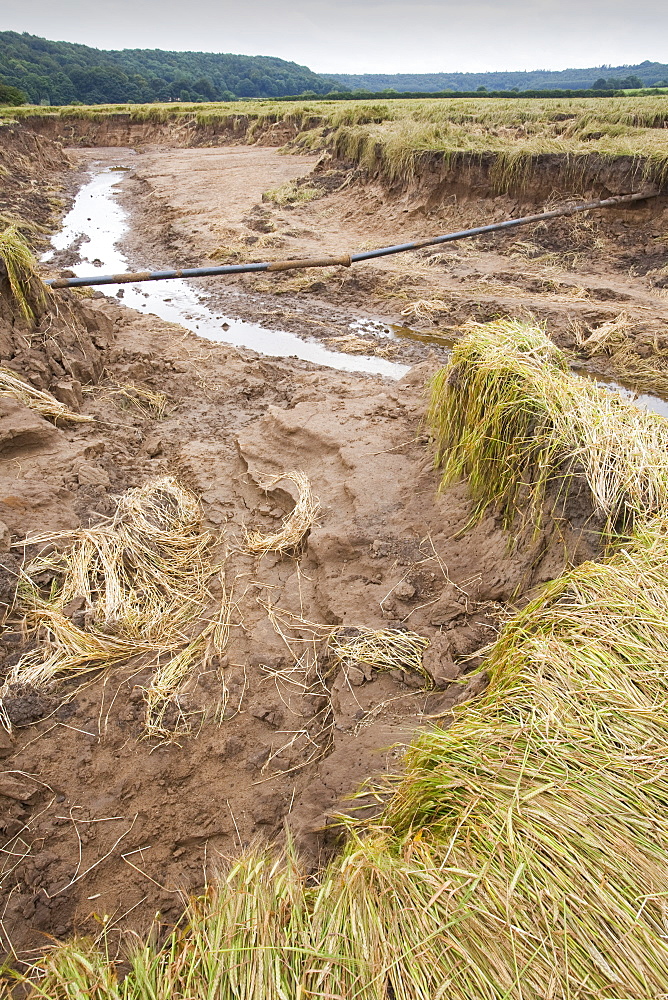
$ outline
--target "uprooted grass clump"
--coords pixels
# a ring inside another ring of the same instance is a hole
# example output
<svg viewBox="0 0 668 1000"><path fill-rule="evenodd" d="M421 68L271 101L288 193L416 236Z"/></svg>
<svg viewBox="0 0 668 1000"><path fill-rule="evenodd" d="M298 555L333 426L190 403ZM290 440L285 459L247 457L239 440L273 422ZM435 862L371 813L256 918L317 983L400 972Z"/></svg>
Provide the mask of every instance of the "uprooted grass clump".
<svg viewBox="0 0 668 1000"><path fill-rule="evenodd" d="M37 273L37 265L27 242L17 225L9 225L0 235L0 279L6 276L11 297L20 314L26 319L31 320L44 306L46 299L46 288Z"/></svg>
<svg viewBox="0 0 668 1000"><path fill-rule="evenodd" d="M324 192L319 188L293 180L287 182L275 189L269 190L263 193L262 198L262 202L272 202L280 207L293 206L300 204L304 204L322 197Z"/></svg>
<svg viewBox="0 0 668 1000"><path fill-rule="evenodd" d="M201 530L201 512L196 497L168 476L131 490L116 499L115 514L93 527L29 538L26 543L46 546L46 554L38 555L24 567L17 594L17 611L23 615L24 627L35 642L11 670L0 691L0 718L8 728L11 723L1 703L16 688L39 688L96 668L107 668L142 653L156 663L156 674L147 695L147 731L162 731L166 701L175 694L195 657L225 637L220 615L207 622L205 612L209 599L207 583L213 572L211 557L212 536ZM53 581L47 593L35 581L45 576ZM59 540L71 543L65 551L48 550Z"/></svg>
<svg viewBox="0 0 668 1000"><path fill-rule="evenodd" d="M641 411L629 400L570 373L567 359L538 326L513 320L501 320L469 328L469 334L455 345L450 365L437 373L432 382L428 421L434 433L437 461L442 468L443 487L466 476L477 507L474 516L479 518L489 505L501 506L508 527L520 510L531 523L539 523L549 485L554 487L562 500L573 486L586 483L595 512L603 517L610 531L622 530L637 518L664 511L668 503L668 423L656 414Z"/></svg>
<svg viewBox="0 0 668 1000"><path fill-rule="evenodd" d="M562 357L538 329L496 324L493 330L474 329L435 384L431 413L441 460L457 459L448 472L473 468L479 502L507 499L516 474L539 492L548 477L579 474L607 515L624 500L634 531L615 540L602 563L586 562L554 582L506 624L483 665L490 685L477 703L457 709L452 727L421 734L407 751L405 772L379 820L350 827L349 843L316 879L301 870L289 848L283 858L252 850L218 876L208 893L191 903L181 924L158 946L155 936L129 946L122 979L104 943L75 942L49 953L35 969L36 995L53 1000L93 995L99 1000L193 1000L324 996L414 1000L660 1000L668 994L668 773L665 761L668 730L668 472L643 452L646 432L657 461L660 422L633 421L623 406L610 416L608 395L578 395ZM632 476L629 464L633 455L645 462ZM599 433L584 434L585 414ZM470 403L475 408L470 420L459 408ZM655 504L642 511L643 497ZM485 469L491 484L483 491Z"/></svg>

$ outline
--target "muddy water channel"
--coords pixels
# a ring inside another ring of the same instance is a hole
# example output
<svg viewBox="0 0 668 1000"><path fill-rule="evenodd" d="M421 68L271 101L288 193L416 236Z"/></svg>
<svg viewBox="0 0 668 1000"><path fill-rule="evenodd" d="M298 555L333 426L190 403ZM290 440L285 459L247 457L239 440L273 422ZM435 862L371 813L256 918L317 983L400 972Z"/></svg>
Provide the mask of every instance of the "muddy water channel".
<svg viewBox="0 0 668 1000"><path fill-rule="evenodd" d="M371 355L352 355L328 349L314 339L229 316L208 301L208 295L193 280L172 279L131 285L101 285L105 295L116 297L132 308L178 324L207 339L253 350L266 356L296 358L338 370L380 375L399 380L410 366ZM131 232L132 217L119 200L121 182L128 167L93 163L86 181L79 190L59 232L52 239L52 248L41 258L58 266L63 262L77 276L114 274L135 269L123 247ZM416 343L445 352L453 345L441 334L435 334L352 316L348 325L350 334L359 336L371 333L377 338ZM578 374L630 399L640 408L668 417L668 401L651 394L637 394L633 389L594 372L575 368ZM141 261L137 267L146 268Z"/></svg>
<svg viewBox="0 0 668 1000"><path fill-rule="evenodd" d="M302 338L292 333L271 329L223 315L207 304L205 295L195 287L195 283L180 278L132 285L106 285L101 287L106 295L118 297L128 306L144 313L152 313L165 320L179 324L207 339L253 350L272 357L292 357L339 370L381 375L398 380L409 370L409 366L373 356L355 356L328 350L316 341ZM123 250L123 242L130 230L130 216L118 199L118 189L124 173L117 168L92 169L90 178L80 189L59 233L52 238L53 249L44 254L42 261L58 263L60 255L68 254L67 268L79 276L115 274L133 270ZM70 263L71 255L76 255L76 263Z"/></svg>

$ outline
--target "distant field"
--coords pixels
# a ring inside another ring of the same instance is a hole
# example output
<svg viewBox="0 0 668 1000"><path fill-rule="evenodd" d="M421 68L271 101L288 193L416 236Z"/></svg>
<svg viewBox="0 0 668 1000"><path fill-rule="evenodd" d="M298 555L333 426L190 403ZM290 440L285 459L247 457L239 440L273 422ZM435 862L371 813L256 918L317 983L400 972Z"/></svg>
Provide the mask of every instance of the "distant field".
<svg viewBox="0 0 668 1000"><path fill-rule="evenodd" d="M668 180L668 94L601 99L440 99L377 101L285 101L257 100L231 103L76 106L59 108L23 107L3 110L4 119L17 120L35 115L99 120L118 115L128 115L134 121L165 122L187 119L204 127L246 123L248 141L252 141L261 129L282 121L296 129L292 147L311 151L329 149L341 157L384 175L390 181L411 179L424 156L441 153L447 160L463 155L496 154L501 175L519 177L530 171L536 156L556 153L575 160L595 153L605 158L636 157L643 177L662 183Z"/></svg>

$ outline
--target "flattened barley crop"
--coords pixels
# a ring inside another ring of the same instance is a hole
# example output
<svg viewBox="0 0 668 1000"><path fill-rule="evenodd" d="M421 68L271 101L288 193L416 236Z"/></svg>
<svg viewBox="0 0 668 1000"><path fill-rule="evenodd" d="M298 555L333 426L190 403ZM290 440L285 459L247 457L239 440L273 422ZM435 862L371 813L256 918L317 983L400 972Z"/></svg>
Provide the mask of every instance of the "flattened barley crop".
<svg viewBox="0 0 668 1000"><path fill-rule="evenodd" d="M204 655L208 642L222 643L221 627L229 610L224 600L221 605L221 615L210 625L204 619L209 596L206 584L213 571L210 550L213 536L201 530L201 511L196 497L170 477L163 477L117 497L115 514L93 527L29 538L26 543L44 545L69 540L69 549L38 556L24 567L18 591L18 611L23 614L26 629L37 641L10 671L0 691L0 718L8 728L10 724L1 702L16 688L37 687L96 668L112 666L140 654L158 661L157 673L148 695L147 721L149 732L164 732L164 711L171 696L176 694L198 654ZM56 580L46 596L33 579L46 572Z"/></svg>

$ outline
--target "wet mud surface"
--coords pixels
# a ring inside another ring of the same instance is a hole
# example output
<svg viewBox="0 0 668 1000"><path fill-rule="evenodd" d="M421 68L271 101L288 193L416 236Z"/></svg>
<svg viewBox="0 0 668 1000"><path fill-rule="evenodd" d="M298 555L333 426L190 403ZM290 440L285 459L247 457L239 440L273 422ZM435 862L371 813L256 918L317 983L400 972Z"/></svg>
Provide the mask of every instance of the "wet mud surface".
<svg viewBox="0 0 668 1000"><path fill-rule="evenodd" d="M211 311L323 342L353 333L369 345L364 357L412 366L391 376L341 371L213 340L113 298L63 293L35 328L16 318L0 295L0 338L3 362L97 419L94 423L58 427L18 402L0 398L0 600L7 609L0 670L8 670L25 650L25 636L9 610L27 535L94 523L113 510L113 496L159 475L174 475L200 496L205 526L217 534L234 592L234 622L226 658L218 665L230 696L222 719L216 718L222 682L217 671L194 671L184 704L193 730L173 743L159 745L144 738L142 705L150 666L141 660L41 691L15 691L8 707L15 727L10 736L0 729L0 946L10 957L25 956L56 938L97 931L100 922L144 930L158 911L167 925L182 912L182 893L201 890L219 862L257 838L280 841L288 830L313 869L336 847L340 811L379 808L375 796L349 801L367 778L377 787L401 769L401 749L422 726L448 724L453 707L481 691L485 679L471 674L507 606L595 552L597 534L585 508L571 510L568 522L548 522L538 537L510 538L493 514L466 531L472 510L465 484L440 492L424 422L425 382L448 354L434 337L452 338L465 318L489 318L519 305L509 288L521 287L520 305L552 318L556 339L566 345L573 319L595 323L625 308L652 324L665 323L666 303L640 272L638 242L624 244L631 215L619 214L620 237L594 233L616 245L598 272L584 249L587 271L563 268L558 281L589 289L589 298L525 287L528 264L495 247L453 251L433 264L426 257L306 280L275 276L269 289L245 279L227 285L203 284ZM330 193L291 209L261 200L263 192L311 171L316 163L257 146L190 150L79 150L61 196L69 205L90 165L132 167L122 174L120 203L133 219L121 249L133 267L175 266L219 260L222 245L246 255L263 234L285 241L259 249L282 257L354 249L385 236L408 238L474 221L474 206L445 203L433 217L407 196L383 198L373 185L337 191L332 177ZM428 638L427 679L399 670L381 672L358 665L328 673L324 650L318 675L303 661L310 634L302 623L411 629ZM244 529L275 530L296 499L287 481L264 490L268 478L298 468L308 474L322 509L300 556L251 555L244 550ZM167 411L160 420L109 391L121 383L166 393ZM503 260L506 292L471 291L471 283L498 274ZM651 249L664 221L636 215ZM56 270L79 265L72 245L44 266ZM406 322L426 340L391 339L385 331ZM565 227L554 252L562 255L576 237ZM449 309L421 311L440 294ZM388 342L398 348L389 360L377 357ZM504 215L510 206L501 202L484 210ZM636 275L621 261L634 255Z"/></svg>
<svg viewBox="0 0 668 1000"><path fill-rule="evenodd" d="M457 339L465 322L531 314L545 323L560 347L576 351L582 337L622 315L629 318L640 357L665 347L668 310L663 271L668 264L668 211L665 197L627 207L563 219L353 266L319 271L201 280L212 301L230 315L317 338L334 348L338 336L354 333L376 350L388 349L397 362L416 363ZM132 205L134 242L128 245L134 264L160 266L284 259L353 252L501 220L588 197L590 192L550 190L539 200L506 196L478 197L463 190L438 197L419 185L394 193L328 159L280 155L275 148L234 146L209 149L160 149L131 153L117 149L104 151L109 163L120 157L131 167L122 184L126 204ZM280 205L269 199L281 182L268 180L277 163L286 177L286 161L298 183L315 196L311 202ZM590 363L591 370L606 373L605 358ZM86 161L95 160L98 150L78 151Z"/></svg>

